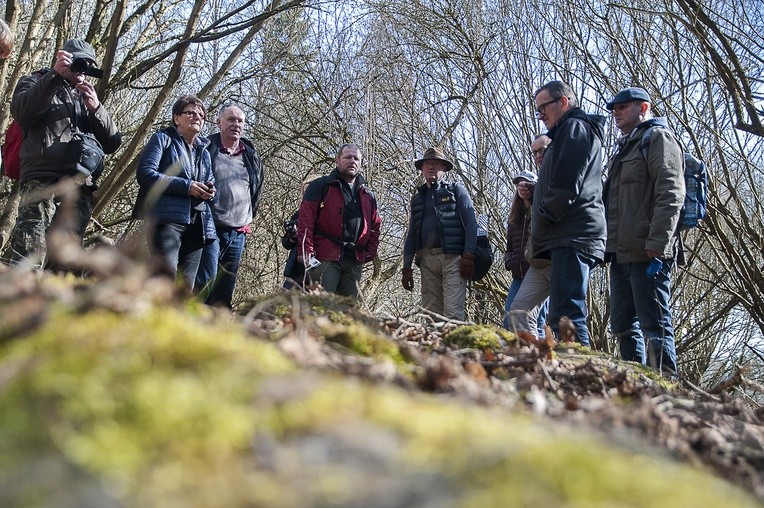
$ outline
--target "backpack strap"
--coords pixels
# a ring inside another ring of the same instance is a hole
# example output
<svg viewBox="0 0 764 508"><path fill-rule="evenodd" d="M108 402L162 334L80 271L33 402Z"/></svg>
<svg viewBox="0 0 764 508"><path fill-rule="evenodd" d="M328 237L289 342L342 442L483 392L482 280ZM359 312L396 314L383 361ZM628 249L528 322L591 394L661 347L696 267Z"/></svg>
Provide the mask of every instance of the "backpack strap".
<svg viewBox="0 0 764 508"><path fill-rule="evenodd" d="M639 148L646 162L648 158L648 151L652 134L655 129L660 129L668 131L679 145L683 153L685 152L684 147L674 131L667 127L660 125L650 125L645 131L642 135L640 141Z"/></svg>

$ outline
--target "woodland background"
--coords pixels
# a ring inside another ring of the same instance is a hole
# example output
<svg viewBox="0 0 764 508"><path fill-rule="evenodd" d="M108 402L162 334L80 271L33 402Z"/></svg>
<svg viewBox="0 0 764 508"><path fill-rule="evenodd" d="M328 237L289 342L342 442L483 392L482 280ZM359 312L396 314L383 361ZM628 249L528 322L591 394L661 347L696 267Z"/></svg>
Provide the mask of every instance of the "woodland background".
<svg viewBox="0 0 764 508"><path fill-rule="evenodd" d="M457 161L452 177L465 183L480 213L489 215L490 238L498 252L494 270L468 291L469 319L499 323L510 276L499 262L504 251L506 219L513 194L512 176L531 167L530 140L545 128L533 116L532 91L552 78L570 82L587 112L605 114L604 104L619 88L641 85L651 93L658 115L666 115L688 149L706 161L712 175L709 214L701 227L687 234L688 265L676 271L673 308L680 368L686 378L708 386L741 365L750 367L759 381L764 380L764 202L759 190L764 188L764 8L759 0L601 2L596 0L558 1L528 0L355 1L97 0L25 0L5 2L4 17L17 35L13 56L0 64L0 133L10 121L8 104L18 77L52 64L55 51L70 37L86 38L95 48L107 76L97 83L99 94L123 133L123 147L108 159L87 241L101 235L120 241L139 233L141 224L130 219L137 188L134 178L136 162L149 135L169 122L171 104L179 94L196 93L209 107L208 133L215 132L214 117L221 103L235 101L247 114L246 136L253 140L265 162L267 179L260 208L242 265L235 301L240 302L277 290L287 253L280 245L283 223L299 205L299 184L309 174L330 172L335 149L344 142L359 143L365 154L365 175L376 192L383 224L379 256L364 270L362 304L375 313L406 316L416 311L419 295L400 288L401 253L410 197L419 180L412 163L428 146L441 145ZM618 354L609 333L607 267L593 271L590 294L591 330L595 348ZM5 243L16 219L17 184L5 178L0 185L0 232ZM607 157L618 133L611 127L604 145Z"/></svg>

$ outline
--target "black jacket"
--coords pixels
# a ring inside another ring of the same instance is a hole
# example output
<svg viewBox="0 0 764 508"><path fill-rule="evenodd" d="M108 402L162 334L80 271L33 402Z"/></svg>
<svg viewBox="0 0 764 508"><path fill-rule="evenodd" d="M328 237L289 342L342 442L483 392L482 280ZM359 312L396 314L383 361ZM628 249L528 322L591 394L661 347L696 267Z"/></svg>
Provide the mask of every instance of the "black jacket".
<svg viewBox="0 0 764 508"><path fill-rule="evenodd" d="M82 99L67 80L51 69L43 69L30 75L22 77L16 86L11 103L11 114L25 130L25 137L20 151L21 163L20 179L22 183L35 178L53 178L57 179L73 175L63 167L68 143L71 139L72 127L79 128L82 132L92 133L101 144L105 153L114 153L121 145L121 134L102 103L93 113L87 110Z"/></svg>
<svg viewBox="0 0 764 508"><path fill-rule="evenodd" d="M549 258L551 248L570 247L600 261L604 259L606 232L606 226L602 192L602 141L604 134L605 117L598 115L589 115L579 108L574 108L565 114L547 134L552 140L545 153L539 173L539 181L535 188L531 220L531 238L534 257Z"/></svg>

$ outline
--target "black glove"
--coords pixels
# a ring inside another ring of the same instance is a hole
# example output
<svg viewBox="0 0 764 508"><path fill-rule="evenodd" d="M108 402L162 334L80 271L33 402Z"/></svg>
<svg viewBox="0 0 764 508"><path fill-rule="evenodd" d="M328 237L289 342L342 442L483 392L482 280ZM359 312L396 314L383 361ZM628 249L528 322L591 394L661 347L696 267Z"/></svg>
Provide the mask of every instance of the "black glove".
<svg viewBox="0 0 764 508"><path fill-rule="evenodd" d="M469 280L474 276L475 270L475 258L474 253L466 252L462 254L460 261L460 273L461 277Z"/></svg>
<svg viewBox="0 0 764 508"><path fill-rule="evenodd" d="M402 285L404 289L408 291L412 291L414 286L413 275L413 270L409 268L404 268L402 271Z"/></svg>

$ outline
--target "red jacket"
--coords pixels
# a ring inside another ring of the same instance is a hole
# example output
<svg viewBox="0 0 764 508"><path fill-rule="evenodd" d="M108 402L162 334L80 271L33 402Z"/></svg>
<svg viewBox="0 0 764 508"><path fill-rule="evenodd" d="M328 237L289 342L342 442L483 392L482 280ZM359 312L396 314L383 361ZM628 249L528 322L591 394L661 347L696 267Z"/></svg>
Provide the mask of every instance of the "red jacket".
<svg viewBox="0 0 764 508"><path fill-rule="evenodd" d="M298 258L302 259L313 254L320 261L340 261L342 254L342 245L336 240L342 238L345 204L336 169L330 174L313 181L306 190L299 212L297 240ZM357 192L362 211L363 225L356 241L355 255L358 262L363 263L371 261L376 254L379 243L381 222L374 195L368 188L363 177L359 174L357 184Z"/></svg>

